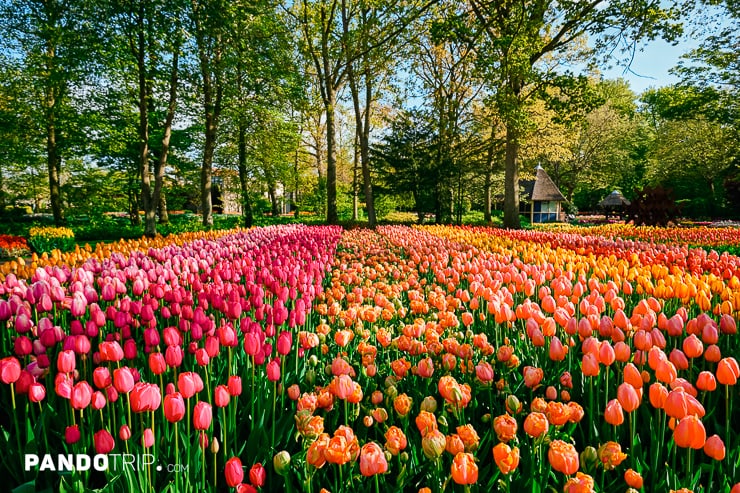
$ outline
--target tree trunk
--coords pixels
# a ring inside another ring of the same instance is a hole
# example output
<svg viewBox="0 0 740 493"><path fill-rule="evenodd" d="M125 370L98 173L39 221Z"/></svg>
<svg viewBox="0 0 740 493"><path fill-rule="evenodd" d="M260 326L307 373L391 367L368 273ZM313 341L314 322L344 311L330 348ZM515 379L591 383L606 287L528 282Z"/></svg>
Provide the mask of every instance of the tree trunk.
<svg viewBox="0 0 740 493"><path fill-rule="evenodd" d="M356 128L355 142L354 147L353 172L353 181L352 186L353 196L353 200L352 221L355 222L358 220L358 211L359 205L358 176L359 154L359 128Z"/></svg>
<svg viewBox="0 0 740 493"><path fill-rule="evenodd" d="M245 228L251 228L253 224L253 212L248 187L248 179L246 161L247 163L246 148L246 125L240 118L238 132L238 168L239 172L242 207L242 213L244 217L244 224Z"/></svg>
<svg viewBox="0 0 740 493"><path fill-rule="evenodd" d="M58 98L57 82L52 80L46 80L46 120L47 142L47 164L49 181L50 201L55 224L59 226L63 225L65 221L62 207L60 187L60 177L61 159L58 148L56 122ZM55 47L51 42L47 42L46 48L47 64L47 69L50 74L54 72L53 61L56 55Z"/></svg>
<svg viewBox="0 0 740 493"><path fill-rule="evenodd" d="M138 161L141 184L141 201L145 215L145 227L144 234L149 237L154 237L156 233L156 209L159 203L153 202L151 184L151 175L149 167L149 106L151 98L151 90L146 68L146 56L147 50L145 36L145 20L144 1L140 0L138 6L136 32L137 38L135 52L138 75L138 97L139 123L138 127L139 149Z"/></svg>
<svg viewBox="0 0 740 493"><path fill-rule="evenodd" d="M492 219L492 179L495 148L495 130L497 125L494 123L491 130L491 135L489 145L486 156L484 182L485 203L484 204L484 219L486 223L491 223Z"/></svg>
<svg viewBox="0 0 740 493"><path fill-rule="evenodd" d="M271 203L271 213L273 217L278 217L281 213L277 198L276 185L273 181L268 181L268 193Z"/></svg>
<svg viewBox="0 0 740 493"><path fill-rule="evenodd" d="M336 95L335 89L329 80L326 89L327 97L325 101L327 140L327 170L326 179L327 207L326 216L328 224L338 224L337 197L336 140L335 117Z"/></svg>
<svg viewBox="0 0 740 493"><path fill-rule="evenodd" d="M169 224L169 218L167 206L166 194L163 190L160 194L159 201L158 213L159 219L158 223L162 225Z"/></svg>
<svg viewBox="0 0 740 493"><path fill-rule="evenodd" d="M162 224L168 224L169 220L165 195L163 192L163 182L170 146L172 131L172 127L176 111L179 79L179 56L181 37L177 34L173 50L173 54L170 78L169 97L160 154L155 170L155 184L152 199L152 205L157 205L159 209L159 222ZM177 32L179 33L179 21L176 27Z"/></svg>
<svg viewBox="0 0 740 493"><path fill-rule="evenodd" d="M508 228L519 229L521 226L519 212L519 188L518 169L519 165L518 161L519 157L519 137L515 122L507 122L506 127L505 171L505 187L504 210L504 227Z"/></svg>

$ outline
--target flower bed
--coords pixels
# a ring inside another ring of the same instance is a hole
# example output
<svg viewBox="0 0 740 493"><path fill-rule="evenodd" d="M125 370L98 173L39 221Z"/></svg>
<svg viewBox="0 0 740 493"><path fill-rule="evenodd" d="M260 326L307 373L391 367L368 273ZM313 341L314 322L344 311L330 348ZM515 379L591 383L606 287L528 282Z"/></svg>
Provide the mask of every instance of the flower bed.
<svg viewBox="0 0 740 493"><path fill-rule="evenodd" d="M515 232L484 228L382 226L375 231L329 227L279 226L205 237L88 258L74 267L48 259L25 279L9 273L0 285L0 319L7 327L0 339L0 400L12 416L6 432L4 472L13 485L43 477L40 469L23 470L24 453L41 449L56 453L128 453L156 460L139 467L117 467L52 476L66 489L104 485L124 491L251 491L255 488L272 491L593 491L736 491L738 441L737 384L737 318L740 305L740 269L737 258L672 245L561 233Z"/></svg>
<svg viewBox="0 0 740 493"><path fill-rule="evenodd" d="M0 258L7 258L22 257L30 254L30 249L25 238L18 236L0 234Z"/></svg>

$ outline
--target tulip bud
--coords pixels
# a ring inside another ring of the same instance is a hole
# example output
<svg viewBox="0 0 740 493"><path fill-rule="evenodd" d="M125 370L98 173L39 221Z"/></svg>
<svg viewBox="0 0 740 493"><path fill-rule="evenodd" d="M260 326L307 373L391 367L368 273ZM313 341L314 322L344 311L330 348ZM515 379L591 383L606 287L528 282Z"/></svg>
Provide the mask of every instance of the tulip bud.
<svg viewBox="0 0 740 493"><path fill-rule="evenodd" d="M210 447L210 451L214 454L218 453L220 449L219 443L216 437L213 437Z"/></svg>
<svg viewBox="0 0 740 493"><path fill-rule="evenodd" d="M439 426L444 428L448 427L448 423L446 418L443 414L442 416L438 417L437 420Z"/></svg>
<svg viewBox="0 0 740 493"><path fill-rule="evenodd" d="M599 459L597 450L592 446L588 446L581 452L580 457L580 461L584 464L591 466L597 464Z"/></svg>
<svg viewBox="0 0 740 493"><path fill-rule="evenodd" d="M432 396L427 396L422 400L421 405L421 410L433 413L437 410L437 403L436 399Z"/></svg>
<svg viewBox="0 0 740 493"><path fill-rule="evenodd" d="M511 414L517 414L521 411L523 406L519 400L514 394L507 396L505 403L507 411Z"/></svg>
<svg viewBox="0 0 740 493"><path fill-rule="evenodd" d="M273 465L276 473L282 476L286 476L289 472L291 463L291 456L287 451L283 450L274 455L273 460Z"/></svg>

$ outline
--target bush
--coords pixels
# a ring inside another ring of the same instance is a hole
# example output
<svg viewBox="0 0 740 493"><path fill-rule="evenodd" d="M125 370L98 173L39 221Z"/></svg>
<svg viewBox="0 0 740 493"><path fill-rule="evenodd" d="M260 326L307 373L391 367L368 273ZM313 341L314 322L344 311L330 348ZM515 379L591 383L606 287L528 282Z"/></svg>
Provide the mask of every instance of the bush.
<svg viewBox="0 0 740 493"><path fill-rule="evenodd" d="M29 231L29 238L28 242L35 252L39 253L50 252L55 249L65 252L73 249L75 245L75 238L74 233L71 229L64 227L32 227Z"/></svg>

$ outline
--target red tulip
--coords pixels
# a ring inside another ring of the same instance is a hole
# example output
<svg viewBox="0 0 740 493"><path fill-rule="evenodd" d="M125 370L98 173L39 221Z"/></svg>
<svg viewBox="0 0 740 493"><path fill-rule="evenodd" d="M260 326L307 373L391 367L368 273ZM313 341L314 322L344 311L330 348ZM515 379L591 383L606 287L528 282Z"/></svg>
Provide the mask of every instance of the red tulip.
<svg viewBox="0 0 740 493"><path fill-rule="evenodd" d="M133 375L131 371L128 367L122 367L114 370L113 375L113 384L116 389L119 393L128 393L133 389L134 385L134 379Z"/></svg>
<svg viewBox="0 0 740 493"><path fill-rule="evenodd" d="M150 428L146 428L143 433L142 440L142 444L145 448L149 448L153 446L154 442L155 439L153 430Z"/></svg>
<svg viewBox="0 0 740 493"><path fill-rule="evenodd" d="M81 435L78 424L73 426L67 426L65 430L65 442L70 445L77 442L81 439Z"/></svg>
<svg viewBox="0 0 740 493"><path fill-rule="evenodd" d="M204 401L200 401L196 403L193 412L193 425L196 430L206 430L210 427L212 420L212 410L211 405Z"/></svg>
<svg viewBox="0 0 740 493"><path fill-rule="evenodd" d="M21 369L20 364L16 357L6 357L0 360L0 379L4 384L8 384L15 383L19 378L21 373Z"/></svg>
<svg viewBox="0 0 740 493"><path fill-rule="evenodd" d="M131 430L129 426L124 424L119 429L119 438L124 441L126 441L130 439L132 434Z"/></svg>
<svg viewBox="0 0 740 493"><path fill-rule="evenodd" d="M230 376L228 380L228 388L230 396L237 396L241 395L242 391L242 385L241 378L237 376Z"/></svg>
<svg viewBox="0 0 740 493"><path fill-rule="evenodd" d="M35 382L29 386L28 393L28 398L30 402L37 403L41 401L45 398L46 394L46 389L41 383Z"/></svg>
<svg viewBox="0 0 740 493"><path fill-rule="evenodd" d="M85 409L90 404L92 397L92 387L85 381L83 381L78 383L73 387L70 399L72 407L77 410Z"/></svg>
<svg viewBox="0 0 740 493"><path fill-rule="evenodd" d="M254 486L259 488L263 486L266 480L266 471L260 462L254 465L250 468L249 475L250 481Z"/></svg>
<svg viewBox="0 0 740 493"><path fill-rule="evenodd" d="M74 372L76 364L76 358L75 354L73 350L65 350L58 353L57 360L57 368L59 372L64 373L69 373Z"/></svg>
<svg viewBox="0 0 740 493"><path fill-rule="evenodd" d="M95 368L93 372L93 381L96 387L100 389L103 389L112 384L112 379L108 368L103 366Z"/></svg>
<svg viewBox="0 0 740 493"><path fill-rule="evenodd" d="M224 472L226 479L227 485L230 487L235 487L243 481L244 477L244 471L242 463L239 457L232 457L226 462Z"/></svg>
<svg viewBox="0 0 740 493"><path fill-rule="evenodd" d="M101 342L99 346L99 352L101 361L104 362L108 361L113 362L117 362L122 360L124 356L123 350L117 341L113 341L107 342Z"/></svg>
<svg viewBox="0 0 740 493"><path fill-rule="evenodd" d="M167 370L167 366L165 358L163 354L159 352L153 352L149 354L148 361L150 369L154 375L161 375Z"/></svg>
<svg viewBox="0 0 740 493"><path fill-rule="evenodd" d="M183 419L186 411L185 407L185 403L181 394L175 391L174 393L166 395L164 399L164 410L165 418L171 423L175 423Z"/></svg>
<svg viewBox="0 0 740 493"><path fill-rule="evenodd" d="M183 372L178 375L178 380L177 387L182 396L187 399L192 397L203 389L203 383L199 374L192 372Z"/></svg>
<svg viewBox="0 0 740 493"><path fill-rule="evenodd" d="M158 385L138 382L133 388L130 394L131 408L134 412L145 412L157 410L161 404L161 393Z"/></svg>
<svg viewBox="0 0 740 493"><path fill-rule="evenodd" d="M228 389L225 385L220 385L215 388L214 393L214 404L218 407L226 407L229 403L230 399L230 395Z"/></svg>
<svg viewBox="0 0 740 493"><path fill-rule="evenodd" d="M100 430L94 434L94 443L95 449L97 454L107 454L113 450L115 446L115 441L112 435L108 431L103 429L104 430Z"/></svg>
<svg viewBox="0 0 740 493"><path fill-rule="evenodd" d="M280 361L276 358L272 360L267 364L267 376L269 381L275 382L280 380Z"/></svg>

